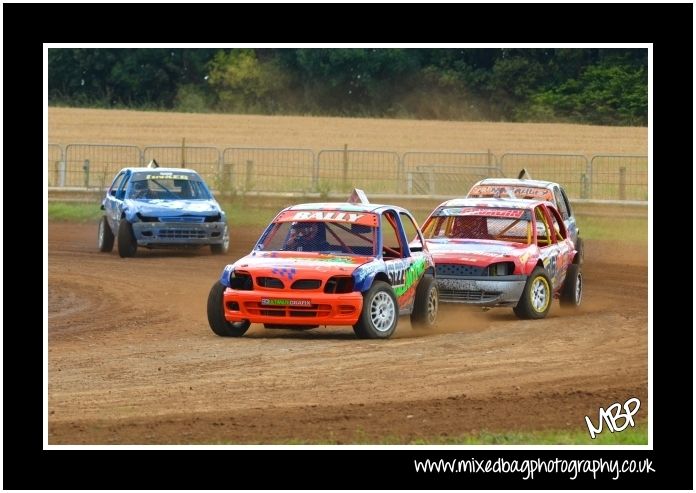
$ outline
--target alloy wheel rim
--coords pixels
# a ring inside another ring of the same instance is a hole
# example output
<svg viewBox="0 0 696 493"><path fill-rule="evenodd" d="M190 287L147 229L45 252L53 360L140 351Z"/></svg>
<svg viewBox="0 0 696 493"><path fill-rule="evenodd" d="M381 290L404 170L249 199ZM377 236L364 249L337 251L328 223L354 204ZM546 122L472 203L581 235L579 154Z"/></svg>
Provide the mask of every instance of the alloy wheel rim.
<svg viewBox="0 0 696 493"><path fill-rule="evenodd" d="M428 321L430 324L434 323L437 314L438 306L438 299L436 290L433 288L430 289L428 300L428 308L427 312L428 316Z"/></svg>
<svg viewBox="0 0 696 493"><path fill-rule="evenodd" d="M535 278L532 285L531 296L532 305L536 312L543 313L549 305L549 287L547 281L542 277L540 276Z"/></svg>
<svg viewBox="0 0 696 493"><path fill-rule="evenodd" d="M391 327L393 323L395 315L395 309L393 299L385 292L379 292L374 297L370 305L370 315L372 324L377 331L382 332L387 332Z"/></svg>

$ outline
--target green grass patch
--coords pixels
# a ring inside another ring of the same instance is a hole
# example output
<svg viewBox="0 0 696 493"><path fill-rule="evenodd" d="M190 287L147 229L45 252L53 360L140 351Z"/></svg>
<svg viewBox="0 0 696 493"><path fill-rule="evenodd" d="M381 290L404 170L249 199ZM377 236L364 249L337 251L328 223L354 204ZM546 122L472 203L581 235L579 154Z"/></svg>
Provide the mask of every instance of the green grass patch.
<svg viewBox="0 0 696 493"><path fill-rule="evenodd" d="M63 202L48 202L48 219L52 221L92 222L97 222L103 213L100 209L100 203Z"/></svg>
<svg viewBox="0 0 696 493"><path fill-rule="evenodd" d="M268 225L281 209L282 207L277 208L246 203L253 202L254 198L248 198L238 197L233 200L220 203L227 216L229 224L233 226L252 226L262 228Z"/></svg>
<svg viewBox="0 0 696 493"><path fill-rule="evenodd" d="M280 210L291 205L306 202L321 202L321 199L313 198L279 197L258 197L238 195L230 198L222 198L221 206L226 212L231 225L238 226L264 228ZM589 214L577 216L582 238L593 240L604 240L643 243L647 243L647 230L648 224L647 217L601 216ZM98 203L62 202L48 202L48 220L61 221L88 222L97 221L102 213ZM409 209L419 221L423 222L432 209L431 205L410 204Z"/></svg>
<svg viewBox="0 0 696 493"><path fill-rule="evenodd" d="M231 224L237 226L253 226L264 227L273 219L280 209L264 207L257 207L244 204L244 200L240 198L233 201L220 204L228 217ZM98 221L103 214L99 203L67 202L48 202L48 220L53 221L92 222Z"/></svg>
<svg viewBox="0 0 696 493"><path fill-rule="evenodd" d="M623 431L612 433L606 429L593 440L585 427L572 430L553 430L514 432L496 432L482 431L472 434L456 436L405 437L401 436L372 436L361 429L355 431L351 439L347 440L335 438L331 433L326 437L314 440L296 439L255 443L282 445L350 445L354 444L373 445L648 445L648 423L640 423L633 427L629 427ZM217 441L212 444L229 445L238 443L226 441Z"/></svg>
<svg viewBox="0 0 696 493"><path fill-rule="evenodd" d="M594 439L591 438L587 429L519 432L496 433L483 431L473 435L466 435L458 437L436 437L429 439L415 439L408 443L416 445L435 444L452 445L456 444L471 445L646 445L648 441L648 429L647 424L640 424L633 428L629 427L625 431L612 433L606 430Z"/></svg>
<svg viewBox="0 0 696 493"><path fill-rule="evenodd" d="M603 240L642 243L647 243L648 237L648 222L647 217L628 217L578 216L577 223L580 229L581 237L586 239Z"/></svg>

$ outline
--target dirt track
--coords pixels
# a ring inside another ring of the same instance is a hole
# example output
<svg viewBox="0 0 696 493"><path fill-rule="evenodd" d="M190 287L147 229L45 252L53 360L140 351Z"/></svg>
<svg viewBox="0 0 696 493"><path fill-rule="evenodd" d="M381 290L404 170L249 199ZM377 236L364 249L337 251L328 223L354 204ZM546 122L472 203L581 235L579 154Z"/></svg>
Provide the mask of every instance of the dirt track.
<svg viewBox="0 0 696 493"><path fill-rule="evenodd" d="M386 341L358 341L350 328L325 328L303 332L268 330L254 325L243 339L228 339L215 336L207 326L205 306L208 291L225 264L248 252L259 231L236 231L232 253L222 258L206 252L142 251L134 259L120 259L116 253L100 254L96 248L96 225L49 223L48 290L49 364L49 444L185 443L374 442L390 439L403 443L421 437L456 436L470 432L584 427L584 416L589 414L596 423L598 409L636 396L642 400L638 420L647 420L647 247L638 245L586 241L585 298L580 312L562 312L556 300L547 320L519 322L508 308L483 312L449 306L443 307L437 332L413 332L406 318L401 320L394 339Z"/></svg>

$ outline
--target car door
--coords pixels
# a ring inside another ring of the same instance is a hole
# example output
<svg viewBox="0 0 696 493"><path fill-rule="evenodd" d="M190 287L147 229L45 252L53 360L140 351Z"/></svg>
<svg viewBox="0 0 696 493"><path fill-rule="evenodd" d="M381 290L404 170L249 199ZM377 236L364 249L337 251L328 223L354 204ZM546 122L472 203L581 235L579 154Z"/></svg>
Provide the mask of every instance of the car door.
<svg viewBox="0 0 696 493"><path fill-rule="evenodd" d="M561 216L568 232L572 240L575 242L577 238L577 227L575 218L564 190L559 186L554 186L553 191L557 209Z"/></svg>
<svg viewBox="0 0 696 493"><path fill-rule="evenodd" d="M537 224L537 241L540 251L540 256L547 272L552 281L554 291L558 289L564 281L568 266L571 262L573 247L571 240L567 238L568 234L560 214L552 208L544 205L538 205L535 209L535 216Z"/></svg>
<svg viewBox="0 0 696 493"><path fill-rule="evenodd" d="M423 271L422 267L424 263L424 255L421 251L417 257L411 253L402 221L409 219L413 222L408 216L402 217L394 210L387 210L381 216L381 225L380 246L387 273L399 305L400 315L410 314L413 308L415 300L415 290Z"/></svg>
<svg viewBox="0 0 696 493"><path fill-rule="evenodd" d="M119 193L120 190L125 190L123 184L127 182L130 173L126 170L122 170L114 179L111 185L107 191L106 196L103 203L103 207L107 220L112 231L116 232L118 228L118 220L122 206L120 207L123 201L122 197L124 193Z"/></svg>

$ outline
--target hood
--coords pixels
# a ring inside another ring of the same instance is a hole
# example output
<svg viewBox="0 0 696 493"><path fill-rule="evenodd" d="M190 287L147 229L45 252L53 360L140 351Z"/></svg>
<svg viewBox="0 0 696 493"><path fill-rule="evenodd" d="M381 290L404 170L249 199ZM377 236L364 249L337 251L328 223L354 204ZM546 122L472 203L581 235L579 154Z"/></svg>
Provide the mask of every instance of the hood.
<svg viewBox="0 0 696 493"><path fill-rule="evenodd" d="M128 199L125 203L129 210L140 213L145 216L154 216L158 217L167 216L179 216L183 214L192 214L204 216L210 216L221 212L220 208L215 200L164 200L160 199L142 200L132 200Z"/></svg>
<svg viewBox="0 0 696 493"><path fill-rule="evenodd" d="M305 271L328 272L349 275L360 265L372 261L373 257L362 256L323 254L308 252L294 252L273 251L269 252L254 252L240 259L234 263L235 270L243 270L256 273L277 274L279 270L284 271Z"/></svg>
<svg viewBox="0 0 696 493"><path fill-rule="evenodd" d="M508 260L512 260L518 258L534 249L534 245L529 245L515 244L508 242L485 240L462 240L458 241L446 240L426 240L429 251L431 252L436 263L440 262L457 263L463 263L480 266L489 264L495 261Z"/></svg>

